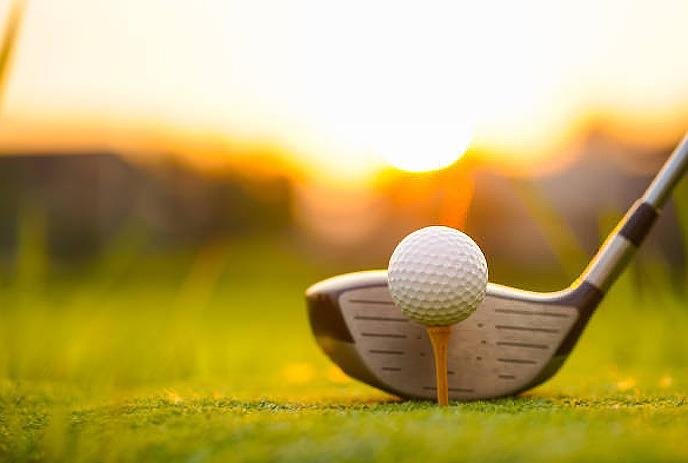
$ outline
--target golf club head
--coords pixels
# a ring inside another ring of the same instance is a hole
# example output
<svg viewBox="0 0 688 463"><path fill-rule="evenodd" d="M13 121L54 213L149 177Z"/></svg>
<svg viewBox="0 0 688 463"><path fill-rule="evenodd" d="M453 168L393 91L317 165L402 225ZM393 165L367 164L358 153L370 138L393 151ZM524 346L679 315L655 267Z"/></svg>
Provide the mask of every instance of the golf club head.
<svg viewBox="0 0 688 463"><path fill-rule="evenodd" d="M448 355L449 397L454 400L478 400L513 395L538 385L552 376L561 366L571 351L595 309L649 232L674 188L688 169L688 133L669 157L643 195L630 209L612 232L575 283L563 291L548 293L530 292L488 283L485 299L471 316L453 328ZM347 374L372 386L406 398L434 399L436 392L431 345L424 327L406 318L395 305L389 293L386 271L369 271L338 276L313 285L306 292L308 312L312 330L321 349Z"/></svg>
<svg viewBox="0 0 688 463"><path fill-rule="evenodd" d="M556 372L569 354L603 294L598 288L585 283L557 293L532 293L490 283L484 300L473 315L453 328L448 355L449 395L451 400L477 400L513 395L540 384ZM310 323L319 346L343 371L352 377L377 388L405 398L433 400L436 394L432 349L424 327L404 316L389 295L386 271L370 271L341 275L321 282L309 288L306 294Z"/></svg>

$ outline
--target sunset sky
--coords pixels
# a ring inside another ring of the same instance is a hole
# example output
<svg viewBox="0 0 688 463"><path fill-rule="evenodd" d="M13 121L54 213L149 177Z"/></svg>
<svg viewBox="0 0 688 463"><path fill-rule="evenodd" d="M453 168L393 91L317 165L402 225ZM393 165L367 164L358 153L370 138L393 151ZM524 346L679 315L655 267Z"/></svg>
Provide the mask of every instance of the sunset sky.
<svg viewBox="0 0 688 463"><path fill-rule="evenodd" d="M51 143L78 144L80 137L115 148L122 133L138 130L163 138L211 133L221 138L273 144L285 148L297 159L334 176L366 175L388 162L411 166L425 160L438 163L459 154L470 143L509 155L549 156L586 115L600 111L625 118L642 129L634 135L666 136L680 130L688 110L688 45L685 30L688 17L688 1L677 1L457 2L319 1L29 0L1 117L0 143L5 149ZM9 2L2 0L3 16Z"/></svg>

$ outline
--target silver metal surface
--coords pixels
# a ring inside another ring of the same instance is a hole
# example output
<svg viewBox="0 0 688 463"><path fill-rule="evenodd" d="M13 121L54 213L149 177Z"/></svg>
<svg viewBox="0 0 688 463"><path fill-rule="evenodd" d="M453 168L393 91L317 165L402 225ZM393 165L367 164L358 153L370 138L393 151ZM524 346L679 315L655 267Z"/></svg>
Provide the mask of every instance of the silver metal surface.
<svg viewBox="0 0 688 463"><path fill-rule="evenodd" d="M450 398L456 400L483 399L510 395L531 385L546 368L578 317L576 308L537 302L505 298L508 288L489 284L487 297L473 315L453 328L448 359ZM394 304L385 285L344 291L339 298L339 305L346 324L352 335L361 365L348 365L373 375L382 387L401 396L428 399L435 398L435 380L431 346L424 327L404 317ZM378 277L386 272L376 272Z"/></svg>
<svg viewBox="0 0 688 463"><path fill-rule="evenodd" d="M660 210L670 195L674 187L681 179L688 170L688 134L686 134L679 145L675 149L671 155L646 191L642 198L643 201L651 205Z"/></svg>
<svg viewBox="0 0 688 463"><path fill-rule="evenodd" d="M615 233L609 237L583 273L581 279L595 286L599 289L606 291L626 267L636 248L631 242L619 234Z"/></svg>

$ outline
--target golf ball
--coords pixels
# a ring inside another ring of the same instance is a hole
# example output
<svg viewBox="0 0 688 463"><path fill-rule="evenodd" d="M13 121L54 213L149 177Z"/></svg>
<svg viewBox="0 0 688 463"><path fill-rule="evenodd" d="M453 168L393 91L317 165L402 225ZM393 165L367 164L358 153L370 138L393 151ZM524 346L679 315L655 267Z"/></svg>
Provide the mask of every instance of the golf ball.
<svg viewBox="0 0 688 463"><path fill-rule="evenodd" d="M443 226L431 226L416 231L407 236L398 244L391 257L388 270L388 282L391 295L396 304L406 316L420 323L431 326L451 325L467 318L484 299L488 277L487 263L481 249L469 236L455 229Z"/></svg>

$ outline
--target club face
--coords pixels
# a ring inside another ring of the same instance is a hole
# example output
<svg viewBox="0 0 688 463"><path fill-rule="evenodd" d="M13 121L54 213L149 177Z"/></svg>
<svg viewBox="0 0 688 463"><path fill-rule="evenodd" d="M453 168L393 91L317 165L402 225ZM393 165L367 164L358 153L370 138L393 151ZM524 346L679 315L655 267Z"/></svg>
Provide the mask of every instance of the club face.
<svg viewBox="0 0 688 463"><path fill-rule="evenodd" d="M568 355L594 308L602 297L600 291L585 284L556 293L535 293L489 284L485 300L469 318L453 327L448 356L449 394L451 400L478 400L513 395L537 385L555 373ZM433 400L436 396L434 369L431 346L423 326L404 317L389 295L385 270L344 275L317 283L306 292L311 326L320 347L347 374L370 385L402 397Z"/></svg>

